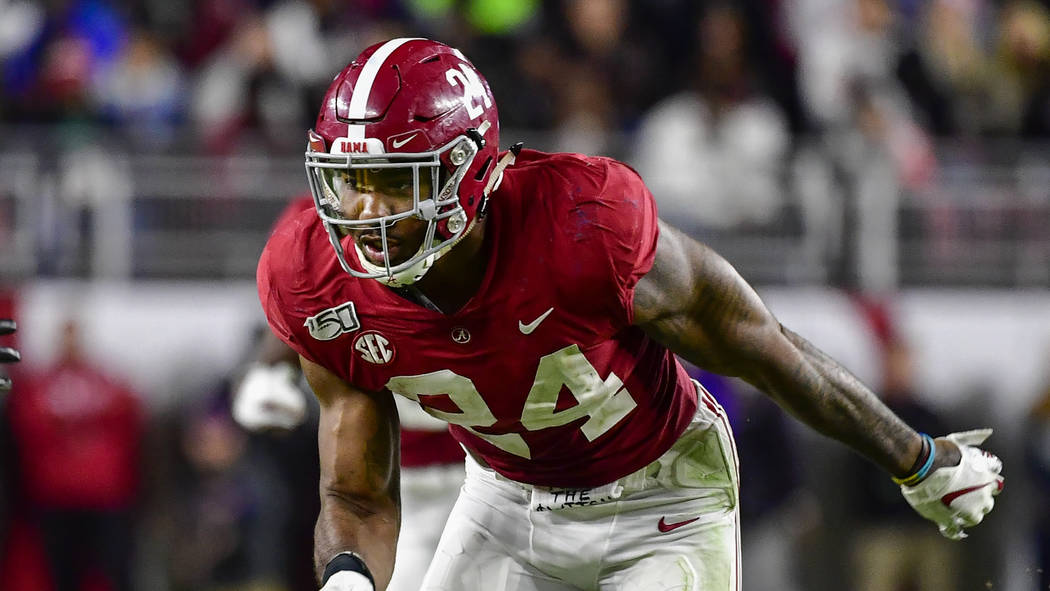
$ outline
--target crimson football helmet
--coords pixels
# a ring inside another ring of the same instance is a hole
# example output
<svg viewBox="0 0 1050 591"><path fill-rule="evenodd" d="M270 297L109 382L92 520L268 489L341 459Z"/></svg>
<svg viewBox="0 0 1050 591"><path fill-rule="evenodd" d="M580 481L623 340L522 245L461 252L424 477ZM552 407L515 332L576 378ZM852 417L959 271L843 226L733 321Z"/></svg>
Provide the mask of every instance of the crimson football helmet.
<svg viewBox="0 0 1050 591"><path fill-rule="evenodd" d="M326 93L314 129L309 132L306 166L313 199L342 267L354 277L373 278L394 287L413 283L474 227L498 153L499 135L497 107L487 82L459 50L431 40L416 38L398 38L368 47L335 77ZM391 262L387 231L398 221L412 216L426 222L426 234L418 250L405 260ZM343 208L346 193L380 193L400 199L404 206L379 217L360 219ZM377 248L381 245L380 264L368 260L353 236L368 232ZM350 246L357 250L354 260L345 255Z"/></svg>

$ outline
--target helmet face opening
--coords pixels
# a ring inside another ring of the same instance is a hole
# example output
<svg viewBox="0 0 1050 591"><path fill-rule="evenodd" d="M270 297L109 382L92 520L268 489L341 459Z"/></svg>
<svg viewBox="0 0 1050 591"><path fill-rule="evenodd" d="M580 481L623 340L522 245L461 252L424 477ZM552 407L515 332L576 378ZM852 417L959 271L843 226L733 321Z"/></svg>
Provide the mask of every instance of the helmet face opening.
<svg viewBox="0 0 1050 591"><path fill-rule="evenodd" d="M459 240L468 229L467 217L459 203L458 190L477 153L475 141L460 135L447 145L433 151L421 153L335 154L308 150L305 157L308 176L316 207L343 268L354 277L384 279L389 283L407 284L406 277L399 275L409 271L426 271L437 256ZM413 217L426 223L418 250L413 253L393 252L388 233L398 221ZM365 195L384 200L385 215L361 217L360 204ZM346 257L347 241L356 248L361 269L355 268ZM362 249L357 239L366 235L380 240L374 249ZM444 161L460 163L450 175Z"/></svg>
<svg viewBox="0 0 1050 591"><path fill-rule="evenodd" d="M365 229L377 229L383 223L414 216L424 219L423 210L429 210L427 201L433 201L434 208L449 205L447 197L442 201L433 189L442 186L449 176L443 173L442 167L420 162L394 165L384 158L383 161L367 162L334 167L318 166L316 170L321 188L323 212L345 235L350 227ZM361 197L368 195L383 198L390 212L381 218L371 219L361 217Z"/></svg>
<svg viewBox="0 0 1050 591"><path fill-rule="evenodd" d="M401 38L379 43L366 49L334 79L326 93L306 151L306 169L315 204L343 269L355 277L373 278L391 285L405 285L420 279L433 263L468 233L473 226L498 149L498 115L488 84L460 51L431 40ZM414 236L409 254L404 234L410 230ZM382 200L366 210L362 204L367 198ZM357 256L346 256L354 248Z"/></svg>

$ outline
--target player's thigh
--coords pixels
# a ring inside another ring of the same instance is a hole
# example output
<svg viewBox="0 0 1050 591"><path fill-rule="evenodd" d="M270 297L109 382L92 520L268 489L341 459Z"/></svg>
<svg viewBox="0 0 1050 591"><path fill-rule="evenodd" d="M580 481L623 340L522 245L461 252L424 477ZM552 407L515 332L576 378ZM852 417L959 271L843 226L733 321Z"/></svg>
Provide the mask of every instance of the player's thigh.
<svg viewBox="0 0 1050 591"><path fill-rule="evenodd" d="M528 545L516 543L516 536L525 520L516 521L514 512L519 507L507 506L502 510L496 510L492 504L500 505L498 496L489 496L483 500L464 492L460 496L449 517L421 587L421 591L577 591L572 587L556 580L521 562L515 554L515 550L527 551Z"/></svg>
<svg viewBox="0 0 1050 591"><path fill-rule="evenodd" d="M718 513L708 513L702 518L654 539L651 535L638 538L637 558L626 562L603 577L600 582L600 591L740 591L741 584L739 528L738 512L735 507L729 507Z"/></svg>

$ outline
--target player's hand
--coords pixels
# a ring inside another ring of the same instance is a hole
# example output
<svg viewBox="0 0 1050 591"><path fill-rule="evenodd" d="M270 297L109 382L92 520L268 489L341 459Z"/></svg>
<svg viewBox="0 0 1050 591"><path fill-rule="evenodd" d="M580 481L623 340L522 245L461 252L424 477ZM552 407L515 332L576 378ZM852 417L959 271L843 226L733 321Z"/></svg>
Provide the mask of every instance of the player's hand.
<svg viewBox="0 0 1050 591"><path fill-rule="evenodd" d="M0 363L10 363L17 362L21 359L19 351L10 347L0 347ZM0 335L6 335L13 334L17 329L16 323L10 319L0 319ZM11 380L5 376L0 376L0 391L6 391L11 389Z"/></svg>
<svg viewBox="0 0 1050 591"><path fill-rule="evenodd" d="M995 497L1003 488L1004 479L1000 474L1003 464L998 457L977 447L993 432L991 428L949 434L944 438L958 446L962 458L956 466L943 466L933 471L924 480L913 486L901 486L903 495L908 502L919 514L936 523L944 536L956 540L968 537L963 529L977 525L994 506Z"/></svg>
<svg viewBox="0 0 1050 591"><path fill-rule="evenodd" d="M374 586L368 578L360 573L353 571L339 571L332 575L327 581L320 591L375 591Z"/></svg>
<svg viewBox="0 0 1050 591"><path fill-rule="evenodd" d="M296 371L287 361L271 365L256 363L251 366L235 390L232 405L232 416L244 428L254 431L270 429L290 430L301 424L305 420L307 406L304 393L295 385Z"/></svg>

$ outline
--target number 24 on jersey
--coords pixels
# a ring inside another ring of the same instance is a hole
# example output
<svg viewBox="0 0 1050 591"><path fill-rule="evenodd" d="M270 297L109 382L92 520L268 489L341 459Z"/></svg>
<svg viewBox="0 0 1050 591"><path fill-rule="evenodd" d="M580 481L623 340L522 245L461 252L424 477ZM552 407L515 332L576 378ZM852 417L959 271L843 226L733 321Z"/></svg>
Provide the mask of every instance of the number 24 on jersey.
<svg viewBox="0 0 1050 591"><path fill-rule="evenodd" d="M580 429L588 441L592 441L608 431L627 416L637 405L619 377L612 372L604 381L576 344L572 345L541 358L533 384L525 401L520 420L527 431L534 431L561 426L587 416ZM462 412L452 414L420 404L426 412L438 418L463 427L502 450L524 458L531 458L531 452L524 438L518 433L491 434L478 432L477 428L491 427L498 421L471 380L446 369L425 374L390 378L387 389L420 403L420 396L446 395ZM579 403L561 411L556 410L558 395L564 385Z"/></svg>

